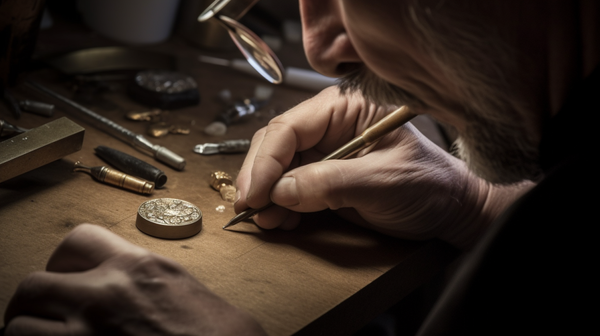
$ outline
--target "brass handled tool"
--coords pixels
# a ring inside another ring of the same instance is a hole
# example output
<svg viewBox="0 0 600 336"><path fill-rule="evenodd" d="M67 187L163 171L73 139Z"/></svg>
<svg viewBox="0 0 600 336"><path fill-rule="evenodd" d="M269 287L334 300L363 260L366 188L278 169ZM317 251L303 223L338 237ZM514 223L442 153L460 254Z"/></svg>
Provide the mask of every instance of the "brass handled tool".
<svg viewBox="0 0 600 336"><path fill-rule="evenodd" d="M105 166L89 167L84 166L80 161L76 161L74 167L74 171L80 171L88 173L95 179L101 182L143 194L151 194L154 189L154 183L125 174L116 170L111 169Z"/></svg>
<svg viewBox="0 0 600 336"><path fill-rule="evenodd" d="M385 135L401 126L416 116L405 106L403 106L388 115L372 126L366 129L363 133L352 140L321 160L323 161L348 158L363 149L375 143ZM249 218L255 214L273 205L272 202L263 207L258 209L248 209L240 213L231 219L222 229L225 229L240 222Z"/></svg>
<svg viewBox="0 0 600 336"><path fill-rule="evenodd" d="M105 132L129 144L133 147L143 152L152 156L157 160L162 162L178 170L183 170L186 164L186 160L163 146L155 145L141 135L137 134L98 114L57 93L42 85L33 81L26 81L27 85L48 95L58 100L76 110L94 121L94 125L101 129Z"/></svg>
<svg viewBox="0 0 600 336"><path fill-rule="evenodd" d="M115 168L126 174L135 176L154 183L156 188L162 188L167 181L167 177L164 172L144 161L115 149L104 146L99 146L94 149L97 156L98 156Z"/></svg>

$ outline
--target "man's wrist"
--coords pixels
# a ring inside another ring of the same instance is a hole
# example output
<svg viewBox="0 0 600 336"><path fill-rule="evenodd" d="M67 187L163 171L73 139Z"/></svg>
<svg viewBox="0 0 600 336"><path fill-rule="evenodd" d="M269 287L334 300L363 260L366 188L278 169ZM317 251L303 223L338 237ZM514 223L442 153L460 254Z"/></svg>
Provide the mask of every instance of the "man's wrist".
<svg viewBox="0 0 600 336"><path fill-rule="evenodd" d="M498 216L515 201L535 185L532 181L523 181L517 184L509 185L494 185L476 176L469 171L465 171L464 183L465 189L463 192L463 196L459 213L453 223L444 234L439 236L441 239L463 250L470 250L480 239Z"/></svg>

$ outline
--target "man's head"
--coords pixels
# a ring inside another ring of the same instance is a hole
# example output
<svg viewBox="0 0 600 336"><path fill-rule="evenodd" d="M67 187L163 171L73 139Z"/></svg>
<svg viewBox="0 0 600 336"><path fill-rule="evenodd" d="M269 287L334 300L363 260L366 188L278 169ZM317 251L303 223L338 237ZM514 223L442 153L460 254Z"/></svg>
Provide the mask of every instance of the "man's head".
<svg viewBox="0 0 600 336"><path fill-rule="evenodd" d="M523 72L524 59L519 53L518 43L512 43L511 30L502 33L495 24L503 16L494 12L494 6L472 4L470 0L448 1L329 0L325 1L301 1L305 46L309 60L317 70L327 75L343 76L340 86L343 91L361 90L365 96L376 102L396 105L405 104L418 113L428 113L440 121L456 128L459 134L457 152L477 174L494 183L508 183L535 178L539 171L537 161L540 130L536 91L527 87L531 84Z"/></svg>

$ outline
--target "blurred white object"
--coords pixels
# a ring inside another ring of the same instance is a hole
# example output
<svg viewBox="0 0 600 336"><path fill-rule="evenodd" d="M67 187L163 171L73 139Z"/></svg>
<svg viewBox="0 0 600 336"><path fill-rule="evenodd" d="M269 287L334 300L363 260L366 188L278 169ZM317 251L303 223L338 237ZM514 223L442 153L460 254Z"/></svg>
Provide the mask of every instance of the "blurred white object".
<svg viewBox="0 0 600 336"><path fill-rule="evenodd" d="M260 101L265 101L270 99L272 95L273 91L273 87L272 86L258 85L255 87L254 94L254 98Z"/></svg>
<svg viewBox="0 0 600 336"><path fill-rule="evenodd" d="M311 90L320 91L328 87L336 84L337 78L333 78L324 76L314 71L299 68L289 67L285 69L284 82L282 83L299 88Z"/></svg>
<svg viewBox="0 0 600 336"><path fill-rule="evenodd" d="M223 122L219 121L214 121L205 128L204 131L207 134L213 136L220 136L225 135L227 131L227 127Z"/></svg>
<svg viewBox="0 0 600 336"><path fill-rule="evenodd" d="M316 91L319 91L325 88L336 84L337 78L326 77L312 70L300 69L302 68L286 67L283 80L283 84L289 85L298 88ZM245 59L236 59L230 60L201 55L199 57L199 61L223 66L227 66L240 71L263 78Z"/></svg>
<svg viewBox="0 0 600 336"><path fill-rule="evenodd" d="M91 28L101 34L112 39L129 44L148 44L162 42L170 36L176 16L180 0L78 0L78 7L85 23Z"/></svg>

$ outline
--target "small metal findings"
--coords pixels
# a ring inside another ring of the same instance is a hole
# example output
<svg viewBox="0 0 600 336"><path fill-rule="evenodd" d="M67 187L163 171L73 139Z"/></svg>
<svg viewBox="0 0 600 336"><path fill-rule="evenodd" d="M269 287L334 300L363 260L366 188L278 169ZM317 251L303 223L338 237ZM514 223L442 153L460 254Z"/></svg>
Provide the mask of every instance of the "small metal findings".
<svg viewBox="0 0 600 336"><path fill-rule="evenodd" d="M169 134L169 132L170 126L168 125L164 122L160 122L158 123L152 124L148 126L147 133L151 136L157 138L163 137Z"/></svg>
<svg viewBox="0 0 600 336"><path fill-rule="evenodd" d="M163 111L159 109L152 109L154 110L140 112L134 111L130 112L126 114L126 118L130 120L139 121L155 121L159 119L159 117Z"/></svg>
<svg viewBox="0 0 600 336"><path fill-rule="evenodd" d="M232 179L230 175L222 171L215 171L211 173L211 185L216 191L220 190L221 186L226 185L231 185L233 184Z"/></svg>
<svg viewBox="0 0 600 336"><path fill-rule="evenodd" d="M168 198L160 198L147 201L141 204L137 212L136 227L141 231L149 235L160 238L171 239L179 239L191 237L201 231L202 225L202 213L199 208L189 202L183 200Z"/></svg>
<svg viewBox="0 0 600 336"><path fill-rule="evenodd" d="M233 203L235 199L237 189L233 186L233 182L231 176L224 172L220 171L216 171L211 174L211 187L216 190L220 192L222 199L228 202Z"/></svg>
<svg viewBox="0 0 600 336"><path fill-rule="evenodd" d="M148 128L148 133L150 136L158 138L163 137L169 134L181 134L186 135L190 133L189 129L179 127L174 125L170 125L164 122L158 122L160 123L151 124Z"/></svg>
<svg viewBox="0 0 600 336"><path fill-rule="evenodd" d="M169 128L169 132L172 134L179 134L186 135L190 134L190 129L181 127L179 126L173 125Z"/></svg>

